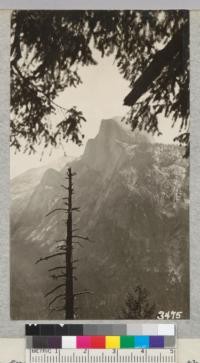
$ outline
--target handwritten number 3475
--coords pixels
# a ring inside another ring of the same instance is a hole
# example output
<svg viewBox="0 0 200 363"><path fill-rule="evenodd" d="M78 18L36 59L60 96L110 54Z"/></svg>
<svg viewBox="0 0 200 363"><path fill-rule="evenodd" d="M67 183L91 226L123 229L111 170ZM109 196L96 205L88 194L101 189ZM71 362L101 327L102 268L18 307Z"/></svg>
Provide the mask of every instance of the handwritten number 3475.
<svg viewBox="0 0 200 363"><path fill-rule="evenodd" d="M166 311L168 312L163 311L159 311L157 317L157 319L162 320L174 320L181 319L182 313L184 312L180 311Z"/></svg>

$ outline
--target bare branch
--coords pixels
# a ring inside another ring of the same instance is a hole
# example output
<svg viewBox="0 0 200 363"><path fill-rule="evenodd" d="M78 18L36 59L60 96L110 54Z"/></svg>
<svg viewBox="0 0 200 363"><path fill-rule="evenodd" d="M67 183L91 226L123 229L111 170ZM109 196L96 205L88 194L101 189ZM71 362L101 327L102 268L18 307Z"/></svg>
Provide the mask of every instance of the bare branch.
<svg viewBox="0 0 200 363"><path fill-rule="evenodd" d="M65 269L67 267L65 266L59 266L52 268L47 271L50 272L61 269Z"/></svg>
<svg viewBox="0 0 200 363"><path fill-rule="evenodd" d="M46 215L46 217L57 211L63 211L67 212L67 209L65 208L57 208L53 210Z"/></svg>
<svg viewBox="0 0 200 363"><path fill-rule="evenodd" d="M62 275L51 275L52 278L56 280L57 279L61 277L65 277L68 275L64 274L60 274Z"/></svg>
<svg viewBox="0 0 200 363"><path fill-rule="evenodd" d="M53 289L45 294L45 297L47 297L52 294L52 293L56 291L62 287L66 285L65 284L61 284L57 286Z"/></svg>
<svg viewBox="0 0 200 363"><path fill-rule="evenodd" d="M75 293L73 296L75 297L80 295L89 294L94 295L92 294L95 294L90 291L86 291L88 290L80 292L79 293Z"/></svg>
<svg viewBox="0 0 200 363"><path fill-rule="evenodd" d="M50 310L50 313L52 313L56 311L65 311L66 307L64 306L60 308L54 308Z"/></svg>
<svg viewBox="0 0 200 363"><path fill-rule="evenodd" d="M80 259L76 259L72 261L72 263L76 263L80 261Z"/></svg>
<svg viewBox="0 0 200 363"><path fill-rule="evenodd" d="M62 184L61 187L64 188L64 189L69 191L69 187L66 187L66 186ZM70 190L75 190L73 188ZM73 182L72 185L73 187Z"/></svg>
<svg viewBox="0 0 200 363"><path fill-rule="evenodd" d="M68 190L68 187L66 187L63 185L60 186L62 187L66 190Z"/></svg>
<svg viewBox="0 0 200 363"><path fill-rule="evenodd" d="M61 245L59 246L58 247L57 245L56 250L61 250L66 251L67 249L65 245Z"/></svg>
<svg viewBox="0 0 200 363"><path fill-rule="evenodd" d="M47 256L43 258L41 258L34 263L36 264L42 261L48 260L54 257L62 255L66 255L65 254L64 252L60 253L56 253L52 255Z"/></svg>
<svg viewBox="0 0 200 363"><path fill-rule="evenodd" d="M80 211L80 207L74 207L70 209L67 209L67 212L70 213L74 211L80 212L78 211Z"/></svg>
<svg viewBox="0 0 200 363"><path fill-rule="evenodd" d="M72 177L76 175L78 174L75 172L71 172L70 174L69 169L68 167L67 175ZM70 169L71 169L71 168L70 167Z"/></svg>
<svg viewBox="0 0 200 363"><path fill-rule="evenodd" d="M86 237L78 235L72 235L72 238L77 238L85 240L90 241L88 237Z"/></svg>
<svg viewBox="0 0 200 363"><path fill-rule="evenodd" d="M62 297L65 297L65 294L62 294L58 295L53 299L49 302L48 306L50 307L55 301Z"/></svg>

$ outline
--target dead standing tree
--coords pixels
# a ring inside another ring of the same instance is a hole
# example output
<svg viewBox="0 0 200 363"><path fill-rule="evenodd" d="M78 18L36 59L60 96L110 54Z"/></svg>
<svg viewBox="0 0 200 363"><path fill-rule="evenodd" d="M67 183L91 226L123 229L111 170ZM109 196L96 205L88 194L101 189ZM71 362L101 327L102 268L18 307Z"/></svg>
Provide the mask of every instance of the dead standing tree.
<svg viewBox="0 0 200 363"><path fill-rule="evenodd" d="M51 290L46 293L44 297L48 297L56 293L57 293L49 303L49 308L53 311L65 311L65 319L73 319L75 315L75 300L77 296L85 294L91 294L91 292L87 290L75 293L74 290L74 280L78 280L77 279L74 273L76 268L75 264L80 260L76 259L73 259L73 254L74 244L77 244L82 247L80 240L90 241L88 237L76 234L78 228L73 229L73 212L79 212L81 208L77 207L73 207L73 196L74 192L73 187L73 177L77 174L72 172L70 166L67 171L67 175L68 185L67 187L63 185L62 186L67 192L68 196L63 198L65 207L63 208L56 208L46 215L48 216L56 212L62 211L67 214L67 219L66 223L67 227L67 233L65 239L56 241L57 246L56 248L56 252L50 255L43 257L36 261L36 264L42 261L53 259L59 256L63 256L65 259L65 264L59 265L49 269L48 272L50 272L51 276L55 281L61 279L62 283L58 285ZM64 306L52 308L57 301L61 301L64 300ZM64 287L64 292L60 292Z"/></svg>

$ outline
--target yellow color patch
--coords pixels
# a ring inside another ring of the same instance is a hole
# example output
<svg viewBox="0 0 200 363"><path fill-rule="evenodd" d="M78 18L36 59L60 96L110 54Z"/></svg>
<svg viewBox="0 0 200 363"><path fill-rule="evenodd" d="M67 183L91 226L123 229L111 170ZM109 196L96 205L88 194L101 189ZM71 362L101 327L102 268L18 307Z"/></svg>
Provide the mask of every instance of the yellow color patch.
<svg viewBox="0 0 200 363"><path fill-rule="evenodd" d="M106 348L109 349L116 349L120 348L120 336L106 336Z"/></svg>

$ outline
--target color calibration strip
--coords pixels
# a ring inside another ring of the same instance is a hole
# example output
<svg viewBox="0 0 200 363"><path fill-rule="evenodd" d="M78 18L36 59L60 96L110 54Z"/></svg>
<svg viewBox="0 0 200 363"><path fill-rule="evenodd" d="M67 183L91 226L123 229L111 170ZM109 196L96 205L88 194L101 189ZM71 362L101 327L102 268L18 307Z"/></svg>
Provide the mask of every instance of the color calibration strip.
<svg viewBox="0 0 200 363"><path fill-rule="evenodd" d="M110 336L53 336L49 337L45 336L26 336L26 345L27 349L138 349L161 348L170 348L175 347L175 337L171 336L115 336Z"/></svg>
<svg viewBox="0 0 200 363"><path fill-rule="evenodd" d="M25 329L26 336L124 336L128 335L133 336L175 336L175 325L163 323L164 324L141 324L137 323L135 324L65 324L61 325L57 324L27 324Z"/></svg>

